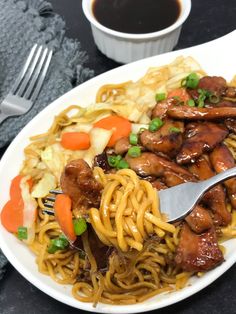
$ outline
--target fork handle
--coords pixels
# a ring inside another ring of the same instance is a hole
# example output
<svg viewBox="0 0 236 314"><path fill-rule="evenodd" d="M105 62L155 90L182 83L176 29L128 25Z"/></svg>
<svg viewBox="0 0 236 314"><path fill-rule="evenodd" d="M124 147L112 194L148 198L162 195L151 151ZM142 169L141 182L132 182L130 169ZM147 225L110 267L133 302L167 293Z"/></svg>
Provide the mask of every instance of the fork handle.
<svg viewBox="0 0 236 314"><path fill-rule="evenodd" d="M236 167L233 167L214 176L208 179L201 182L202 187L202 191L203 193L205 192L219 183L220 183L226 180L236 176Z"/></svg>
<svg viewBox="0 0 236 314"><path fill-rule="evenodd" d="M6 119L10 116L8 115L7 115L2 112L0 112L0 124Z"/></svg>

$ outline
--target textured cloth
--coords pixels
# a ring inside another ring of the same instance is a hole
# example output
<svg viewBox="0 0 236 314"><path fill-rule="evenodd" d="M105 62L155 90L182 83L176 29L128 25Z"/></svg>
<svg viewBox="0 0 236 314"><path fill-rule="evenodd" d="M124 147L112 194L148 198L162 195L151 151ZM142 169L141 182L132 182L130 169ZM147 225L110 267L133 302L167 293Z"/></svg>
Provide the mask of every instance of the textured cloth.
<svg viewBox="0 0 236 314"><path fill-rule="evenodd" d="M11 117L4 121L0 126L0 148L9 143L19 132L34 116L55 99L69 90L73 87L91 77L94 72L83 66L87 59L86 53L81 51L79 42L74 40L69 39L64 36L65 30L65 24L62 18L53 12L51 4L42 0L26 0L22 1L16 0L0 0L0 11L1 9L0 21L0 103L7 94L12 86L17 75L20 71L27 56L34 43L45 44L49 47L53 47L54 53L47 76L42 89L34 105L28 113L19 117ZM1 279L6 261L0 249L0 279Z"/></svg>

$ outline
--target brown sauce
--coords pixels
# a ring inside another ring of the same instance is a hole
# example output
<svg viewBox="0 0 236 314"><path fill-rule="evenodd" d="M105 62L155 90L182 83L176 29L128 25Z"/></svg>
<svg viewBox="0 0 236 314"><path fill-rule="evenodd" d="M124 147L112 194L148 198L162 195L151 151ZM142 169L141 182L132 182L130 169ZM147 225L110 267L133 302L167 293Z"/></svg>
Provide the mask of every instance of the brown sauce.
<svg viewBox="0 0 236 314"><path fill-rule="evenodd" d="M116 31L137 34L142 34L154 32L164 29L175 23L179 16L181 11L181 7L178 0L94 0L93 5L93 13L97 21L104 26Z"/></svg>

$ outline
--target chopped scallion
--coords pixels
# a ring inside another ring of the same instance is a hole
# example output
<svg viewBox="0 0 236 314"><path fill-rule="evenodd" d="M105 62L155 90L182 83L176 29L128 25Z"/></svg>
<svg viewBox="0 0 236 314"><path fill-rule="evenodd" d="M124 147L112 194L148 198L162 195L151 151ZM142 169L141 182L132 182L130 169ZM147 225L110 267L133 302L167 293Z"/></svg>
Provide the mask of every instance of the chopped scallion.
<svg viewBox="0 0 236 314"><path fill-rule="evenodd" d="M68 240L67 239L64 235L60 235L59 237L51 240L47 250L49 252L47 253L53 254L57 251L59 250L63 250L67 248L69 244Z"/></svg>
<svg viewBox="0 0 236 314"><path fill-rule="evenodd" d="M124 169L129 168L129 164L123 159L122 160L122 156L118 155L117 156L113 155L114 156L108 156L108 162L111 167L118 169Z"/></svg>
<svg viewBox="0 0 236 314"><path fill-rule="evenodd" d="M138 143L138 135L134 133L130 133L129 137L129 141L131 145L137 145Z"/></svg>
<svg viewBox="0 0 236 314"><path fill-rule="evenodd" d="M18 239L22 240L26 240L28 237L27 227L20 226L22 227L18 227L17 235Z"/></svg>
<svg viewBox="0 0 236 314"><path fill-rule="evenodd" d="M154 132L161 128L164 123L163 122L160 118L155 118L150 122L149 127L149 131Z"/></svg>
<svg viewBox="0 0 236 314"><path fill-rule="evenodd" d="M112 167L117 167L117 166L119 162L119 161L123 158L119 155L115 156L108 156L108 164Z"/></svg>
<svg viewBox="0 0 236 314"><path fill-rule="evenodd" d="M181 81L181 86L184 87L192 89L198 88L197 87L199 83L199 78L197 74L196 73L192 73L190 74L185 78Z"/></svg>
<svg viewBox="0 0 236 314"><path fill-rule="evenodd" d="M220 97L218 95L212 94L209 96L209 101L214 104L218 103L220 101Z"/></svg>
<svg viewBox="0 0 236 314"><path fill-rule="evenodd" d="M132 146L134 147L130 147L128 151L128 155L132 157L139 157L141 154L141 148L137 146Z"/></svg>
<svg viewBox="0 0 236 314"><path fill-rule="evenodd" d="M121 160L120 161L117 166L118 169L128 169L129 167L129 165L127 161L123 159Z"/></svg>
<svg viewBox="0 0 236 314"><path fill-rule="evenodd" d="M199 94L197 101L196 99L196 101L199 108L201 108L205 106L205 99L211 96L211 93L208 91L204 89L199 89L197 90Z"/></svg>
<svg viewBox="0 0 236 314"><path fill-rule="evenodd" d="M189 99L187 102L188 106L193 107L195 106L195 103L193 99Z"/></svg>
<svg viewBox="0 0 236 314"><path fill-rule="evenodd" d="M75 234L79 236L84 233L87 229L87 224L85 219L83 218L77 218L79 219L74 219L73 222Z"/></svg>
<svg viewBox="0 0 236 314"><path fill-rule="evenodd" d="M60 249L57 247L52 243L50 243L47 250L49 252L47 253L53 254L58 250Z"/></svg>
<svg viewBox="0 0 236 314"><path fill-rule="evenodd" d="M158 102L163 100L166 99L166 94L164 93L157 93L155 97L156 101Z"/></svg>

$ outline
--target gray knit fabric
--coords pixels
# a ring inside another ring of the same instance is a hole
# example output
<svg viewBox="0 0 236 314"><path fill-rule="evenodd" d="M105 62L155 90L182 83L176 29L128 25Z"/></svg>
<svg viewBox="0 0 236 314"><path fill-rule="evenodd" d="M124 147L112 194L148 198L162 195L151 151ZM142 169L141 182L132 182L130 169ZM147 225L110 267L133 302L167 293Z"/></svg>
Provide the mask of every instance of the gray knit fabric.
<svg viewBox="0 0 236 314"><path fill-rule="evenodd" d="M51 4L43 0L0 0L0 103L12 86L17 75L20 71L23 64L32 46L36 43L42 43L54 48L54 53L46 80L36 102L31 110L27 113L19 117L11 117L4 121L0 126L0 148L9 143L19 132L34 116L55 99L69 90L74 86L84 81L92 76L94 72L83 66L87 59L86 53L81 51L79 42L68 38L64 36L65 30L65 23L62 18L53 12ZM3 268L7 262L0 250L0 280L3 273Z"/></svg>

